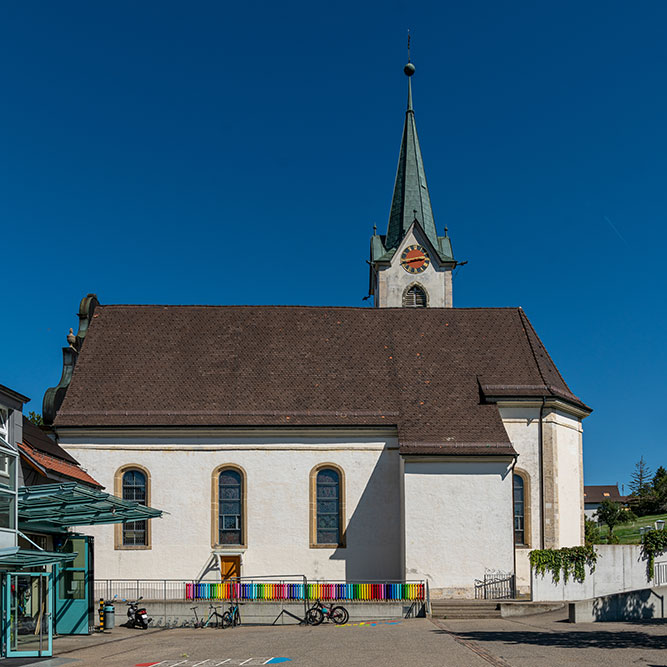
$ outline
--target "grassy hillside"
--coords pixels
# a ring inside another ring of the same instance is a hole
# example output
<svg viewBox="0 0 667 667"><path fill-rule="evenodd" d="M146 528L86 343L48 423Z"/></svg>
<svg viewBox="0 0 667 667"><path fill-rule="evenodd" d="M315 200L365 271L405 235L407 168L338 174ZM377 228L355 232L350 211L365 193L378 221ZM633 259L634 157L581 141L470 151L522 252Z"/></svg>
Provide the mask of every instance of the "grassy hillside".
<svg viewBox="0 0 667 667"><path fill-rule="evenodd" d="M638 518L636 521L615 527L614 533L618 538L620 544L639 544L641 541L639 531L640 527L649 526L653 526L655 521L659 519L664 519L667 523L667 514L660 514L658 515L650 515ZM605 544L609 532L607 527L603 525L600 528L600 534Z"/></svg>

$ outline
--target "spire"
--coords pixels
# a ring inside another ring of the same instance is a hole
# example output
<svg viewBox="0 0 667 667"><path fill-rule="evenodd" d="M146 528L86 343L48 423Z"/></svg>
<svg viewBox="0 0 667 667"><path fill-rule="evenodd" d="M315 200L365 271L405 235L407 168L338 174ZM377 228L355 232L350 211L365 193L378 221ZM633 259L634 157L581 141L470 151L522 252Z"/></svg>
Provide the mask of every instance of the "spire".
<svg viewBox="0 0 667 667"><path fill-rule="evenodd" d="M404 72L408 78L408 94L407 107L395 184L385 246L387 250L396 248L415 219L419 222L422 228L434 245L438 248L438 239L433 216L420 147L417 134L412 98L411 79L416 67L409 61L404 68Z"/></svg>

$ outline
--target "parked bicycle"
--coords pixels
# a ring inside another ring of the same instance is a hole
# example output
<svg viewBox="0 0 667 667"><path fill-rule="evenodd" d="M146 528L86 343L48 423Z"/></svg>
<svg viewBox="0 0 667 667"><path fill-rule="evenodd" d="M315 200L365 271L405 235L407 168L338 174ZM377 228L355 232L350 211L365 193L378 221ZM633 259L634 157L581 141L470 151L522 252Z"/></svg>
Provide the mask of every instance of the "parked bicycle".
<svg viewBox="0 0 667 667"><path fill-rule="evenodd" d="M200 627L204 628L208 627L212 627L212 623L215 622L215 628L224 628L228 626L225 623L225 614L220 614L218 611L219 607L211 604L209 607L210 611L208 616L206 620L201 622Z"/></svg>
<svg viewBox="0 0 667 667"><path fill-rule="evenodd" d="M349 614L346 608L341 605L333 605L329 606L325 605L318 599L315 603L306 613L306 622L310 625L319 625L325 620L329 620L336 624L341 625L347 623L349 619Z"/></svg>
<svg viewBox="0 0 667 667"><path fill-rule="evenodd" d="M238 601L234 602L230 601L230 605L228 610L223 613L222 618L222 627L225 628L232 626L236 626L241 624L240 610Z"/></svg>

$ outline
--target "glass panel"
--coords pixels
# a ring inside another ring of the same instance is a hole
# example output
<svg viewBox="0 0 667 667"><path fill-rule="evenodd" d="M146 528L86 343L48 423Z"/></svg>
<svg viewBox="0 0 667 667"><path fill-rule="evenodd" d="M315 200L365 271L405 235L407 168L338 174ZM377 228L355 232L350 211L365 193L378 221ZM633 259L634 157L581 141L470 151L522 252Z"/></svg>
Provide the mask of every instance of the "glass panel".
<svg viewBox="0 0 667 667"><path fill-rule="evenodd" d="M86 566L86 543L84 539L80 538L74 538L66 540L66 541L60 550L63 553L78 553L74 561L66 566L69 568L79 568L84 569Z"/></svg>
<svg viewBox="0 0 667 667"><path fill-rule="evenodd" d="M241 475L238 471L231 469L222 470L219 476L219 504L218 508L219 522L219 544L242 544L241 528L242 524L242 480Z"/></svg>
<svg viewBox="0 0 667 667"><path fill-rule="evenodd" d="M16 495L9 493L4 493L0 492L0 528L15 529L15 517Z"/></svg>
<svg viewBox="0 0 667 667"><path fill-rule="evenodd" d="M130 522L123 525L123 544L127 546L146 546L146 521L137 521L135 522Z"/></svg>
<svg viewBox="0 0 667 667"><path fill-rule="evenodd" d="M230 502L226 501L220 503L220 513L224 515L231 514L240 515L241 509L240 502L236 501Z"/></svg>
<svg viewBox="0 0 667 667"><path fill-rule="evenodd" d="M59 584L59 599L85 599L85 583L86 573L83 571L75 571L65 570L61 572Z"/></svg>
<svg viewBox="0 0 667 667"><path fill-rule="evenodd" d="M49 615L47 591L47 577L43 577L27 575L13 575L11 579L10 604L10 646L13 651L31 652L48 651Z"/></svg>
<svg viewBox="0 0 667 667"><path fill-rule="evenodd" d="M317 530L317 544L331 544L338 545L338 531L325 531Z"/></svg>
<svg viewBox="0 0 667 667"><path fill-rule="evenodd" d="M337 515L338 511L338 504L337 500L318 500L317 503L318 513L332 513Z"/></svg>
<svg viewBox="0 0 667 667"><path fill-rule="evenodd" d="M514 536L516 544L525 544L524 519L524 481L522 477L518 475L513 475L514 499Z"/></svg>
<svg viewBox="0 0 667 667"><path fill-rule="evenodd" d="M338 544L340 540L339 521L340 508L339 493L339 473L332 469L323 469L318 472L316 493L317 499L317 544Z"/></svg>
<svg viewBox="0 0 667 667"><path fill-rule="evenodd" d="M138 470L130 470L123 473L122 492L123 499L133 501L143 505L146 505L146 477L144 473ZM123 545L128 546L147 546L147 521L136 521L123 524Z"/></svg>

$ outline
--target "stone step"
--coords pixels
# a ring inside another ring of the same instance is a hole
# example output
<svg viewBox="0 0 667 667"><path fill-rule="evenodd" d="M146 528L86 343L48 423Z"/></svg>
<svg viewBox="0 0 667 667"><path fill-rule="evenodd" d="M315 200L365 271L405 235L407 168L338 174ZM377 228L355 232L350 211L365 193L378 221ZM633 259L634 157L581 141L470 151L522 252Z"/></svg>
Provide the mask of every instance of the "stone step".
<svg viewBox="0 0 667 667"><path fill-rule="evenodd" d="M474 600L433 600L431 603L431 615L435 618L460 619L471 619L500 618L501 614L498 601Z"/></svg>

